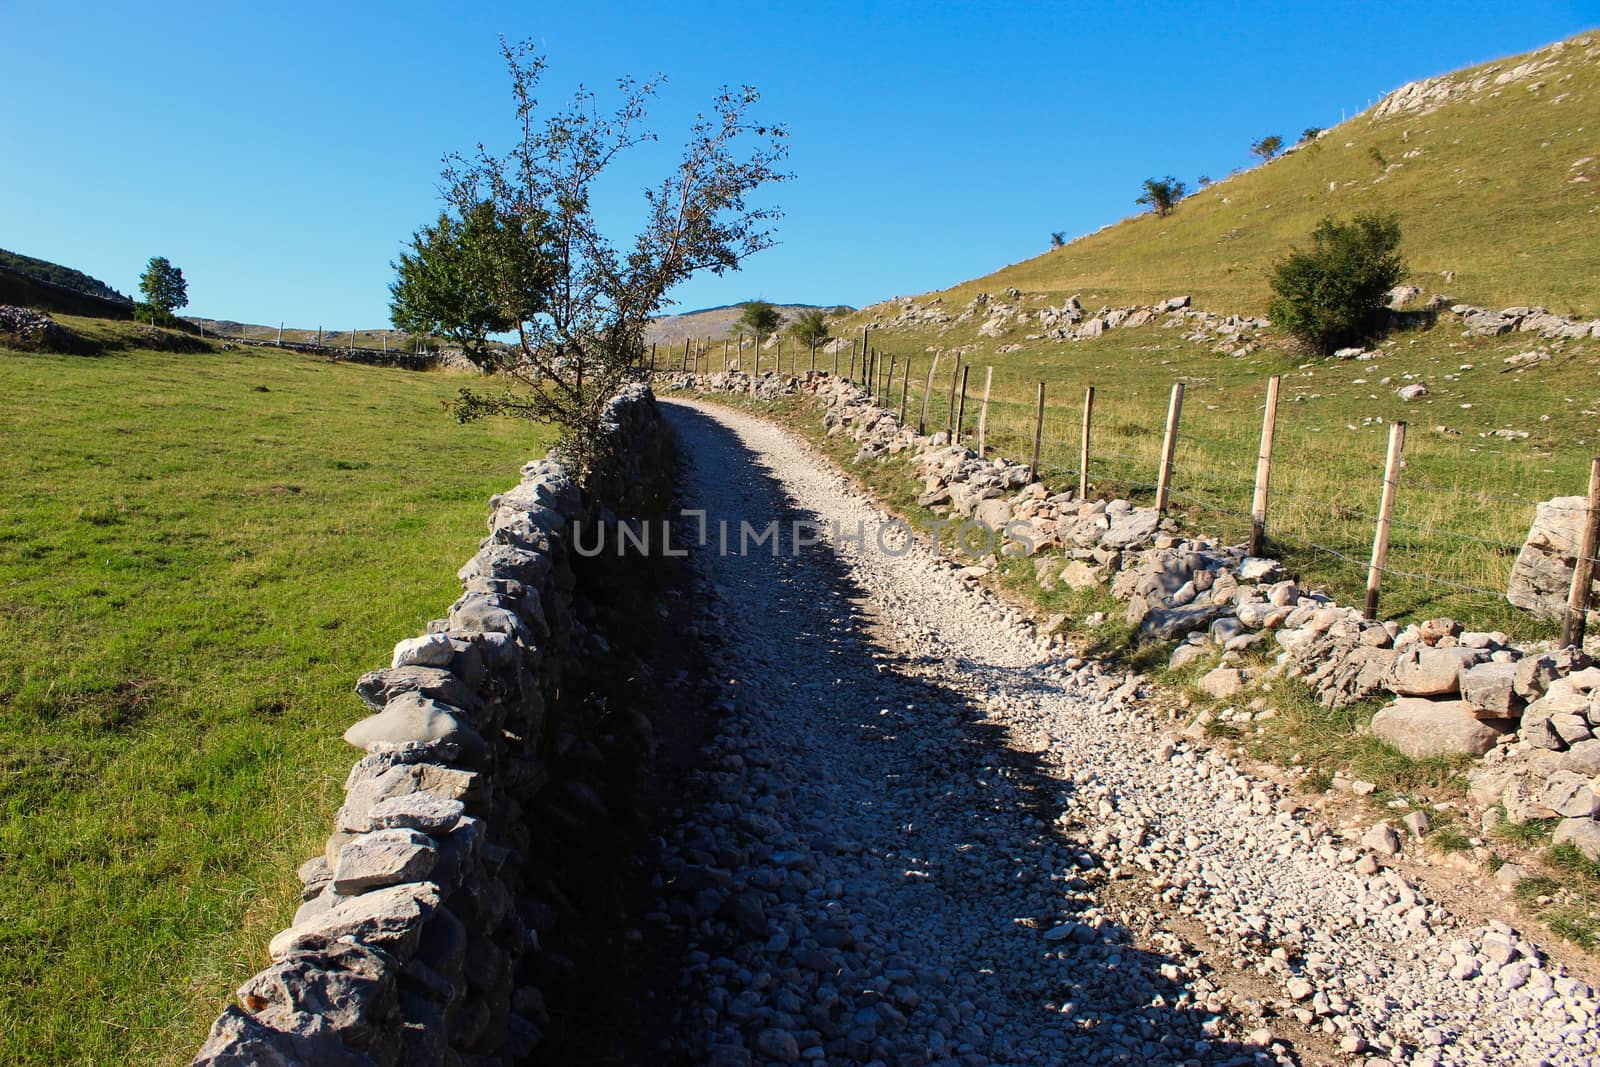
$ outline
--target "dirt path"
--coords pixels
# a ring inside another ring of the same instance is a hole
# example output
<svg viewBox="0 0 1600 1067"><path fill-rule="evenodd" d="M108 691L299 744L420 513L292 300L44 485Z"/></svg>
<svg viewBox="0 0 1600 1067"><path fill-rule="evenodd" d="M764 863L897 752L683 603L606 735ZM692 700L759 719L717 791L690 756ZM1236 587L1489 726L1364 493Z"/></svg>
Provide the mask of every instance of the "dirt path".
<svg viewBox="0 0 1600 1067"><path fill-rule="evenodd" d="M706 544L696 550L701 616L727 713L669 839L654 924L687 944L680 1038L662 1062L956 1064L1023 1063L1591 1063L1598 1054L1594 994L1510 930L1467 926L1394 871L1360 869L1335 837L1271 782L1249 776L1217 753L1166 738L1129 679L1044 651L1021 619L921 543L906 545L884 516L808 445L768 423L724 408L674 401L667 408L688 461L683 506L705 510ZM759 531L778 519L781 543L739 548L742 521ZM822 543L792 552L795 519L823 529Z"/></svg>

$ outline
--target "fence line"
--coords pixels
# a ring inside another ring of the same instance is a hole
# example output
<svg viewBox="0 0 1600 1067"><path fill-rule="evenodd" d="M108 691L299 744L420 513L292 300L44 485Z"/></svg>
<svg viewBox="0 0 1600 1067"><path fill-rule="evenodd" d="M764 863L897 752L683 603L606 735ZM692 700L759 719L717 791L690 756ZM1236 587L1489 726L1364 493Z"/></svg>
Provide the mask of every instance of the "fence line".
<svg viewBox="0 0 1600 1067"><path fill-rule="evenodd" d="M1414 478L1406 463L1399 463L1386 525L1389 543L1381 558L1358 559L1353 553L1362 528L1372 540L1384 514L1384 456L1374 452L1368 474L1343 487L1341 496L1314 499L1301 488L1327 478L1328 470L1311 461L1322 441L1311 442L1303 429L1286 437L1282 423L1294 406L1280 406L1269 434L1264 402L1262 437L1224 439L1175 424L1183 405L1176 387L1168 405L1168 433L1129 416L1125 397L1112 415L1092 408L1106 396L1087 391L1072 408L1045 406L1039 395L1048 384L1036 380L1027 387L1032 397L994 395L992 367L986 374L987 400L979 414L985 456L1013 448L1029 457L1033 480L1053 481L1052 475L1070 475L1074 489L1113 485L1128 495L1155 493L1158 505L1163 494L1176 506L1212 513L1236 525L1255 551L1270 545L1321 556L1366 573L1371 582L1393 579L1408 599L1432 608L1448 606L1450 595L1491 598L1499 611L1506 608L1503 590L1431 571L1443 561L1450 567L1464 560L1479 573L1509 576L1510 560L1523 544L1414 514L1420 503L1425 514L1441 496L1471 503L1488 512L1492 503L1511 504L1531 518L1537 499L1512 492ZM882 399L883 406L920 407L919 428L948 427L967 435L958 387L965 361L956 358L949 383L936 377L947 353L931 353L925 380L903 379L901 396ZM1143 455L1102 447L1107 435L1139 438ZM1352 541L1348 550L1327 543L1313 532L1326 525ZM1059 420L1082 417L1069 442ZM1154 416L1153 396L1142 391L1134 401ZM1405 566L1407 556L1425 562L1422 568ZM1260 492L1263 473L1269 478L1264 501ZM1407 583L1435 591L1420 596ZM1238 500L1235 508L1217 500Z"/></svg>

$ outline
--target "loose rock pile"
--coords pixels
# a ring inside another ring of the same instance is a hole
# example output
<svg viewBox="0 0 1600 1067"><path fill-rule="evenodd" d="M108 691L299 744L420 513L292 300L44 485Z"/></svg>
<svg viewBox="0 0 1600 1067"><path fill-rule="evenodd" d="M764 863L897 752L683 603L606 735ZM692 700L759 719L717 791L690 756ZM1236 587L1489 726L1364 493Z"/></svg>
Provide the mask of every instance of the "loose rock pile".
<svg viewBox="0 0 1600 1067"><path fill-rule="evenodd" d="M576 613L570 526L603 506L626 515L644 489L648 458L665 446L655 402L648 390L634 386L611 401L605 430L618 445L616 459L581 487L551 458L528 463L517 487L490 500L489 538L460 571L464 593L424 635L398 643L390 666L363 675L356 688L370 714L347 730L345 739L366 753L352 768L325 852L299 867L304 901L291 926L270 941L271 965L239 987L239 1004L223 1011L194 1062L201 1065L290 1064L378 1067L520 1063L538 1046L547 1022L543 992L571 967L540 947L554 910L540 898L542 872L532 849L533 811L557 818L566 810L546 799L544 788L569 795L578 808L599 803L585 784L556 774L556 752L580 746L581 723L556 716L557 686L573 684L596 640Z"/></svg>
<svg viewBox="0 0 1600 1067"><path fill-rule="evenodd" d="M29 345L52 348L64 346L71 338L70 333L46 314L29 308L0 304L0 333L13 335Z"/></svg>
<svg viewBox="0 0 1600 1067"><path fill-rule="evenodd" d="M1460 318L1465 329L1464 336L1492 337L1515 332L1532 332L1548 339L1579 339L1589 337L1600 338L1600 319L1582 320L1552 313L1543 307L1533 306L1520 306L1497 310L1457 302L1448 309Z"/></svg>

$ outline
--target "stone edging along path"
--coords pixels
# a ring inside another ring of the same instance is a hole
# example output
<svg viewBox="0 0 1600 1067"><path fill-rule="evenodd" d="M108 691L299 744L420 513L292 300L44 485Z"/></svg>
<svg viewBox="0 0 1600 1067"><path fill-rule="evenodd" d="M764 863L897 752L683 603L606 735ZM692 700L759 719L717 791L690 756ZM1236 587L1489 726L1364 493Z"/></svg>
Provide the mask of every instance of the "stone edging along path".
<svg viewBox="0 0 1600 1067"><path fill-rule="evenodd" d="M1591 1063L1600 1055L1596 992L1507 925L1466 921L1402 872L1384 847L1342 839L1283 787L1184 737L1162 738L1167 723L1140 698L1140 679L1056 648L954 564L920 543L893 559L845 537L827 546L842 572L831 594L820 563L706 558L706 630L727 634L728 719L713 749L708 802L673 831L660 914L694 932L689 978L706 1000L707 1062L1005 1063L1010 1062L1293 1062L1306 1035L1322 1035L1330 1054L1372 1064ZM857 518L886 518L802 442L755 417L719 408L699 417L736 437L729 443L688 422L679 429L697 463L688 503L715 512L748 514L750 470L768 470L792 508L851 527ZM794 641L808 641L820 670L795 671ZM1012 767L994 746L997 728L1026 766ZM1254 976L1257 991L1217 990ZM799 386L756 382L772 396Z"/></svg>
<svg viewBox="0 0 1600 1067"><path fill-rule="evenodd" d="M579 484L552 458L527 463L518 486L490 499L489 537L459 572L464 593L424 635L398 643L390 665L362 676L355 689L371 713L344 734L365 755L352 767L325 851L299 867L304 902L290 926L270 941L271 965L240 986L237 1005L223 1011L193 1063L199 1065L314 1064L320 1067L378 1067L520 1063L536 1048L548 1023L541 984L560 979L562 968L542 958L540 932L552 911L538 899L539 873L531 862L529 815L552 774L553 748L585 725L565 718L557 690L565 676L579 680L594 643L574 609L577 588L569 539L573 524L596 514L634 515L664 463L669 441L650 390L634 385L613 398L604 419L616 459Z"/></svg>
<svg viewBox="0 0 1600 1067"><path fill-rule="evenodd" d="M860 445L856 461L913 455L926 487L918 501L999 531L1015 520L1028 523L1040 586L1107 584L1143 638L1182 641L1171 658L1174 668L1219 651L1222 664L1201 680L1201 687L1224 700L1264 677L1301 678L1331 709L1374 696L1395 698L1373 718L1373 732L1409 756L1458 755L1485 757L1471 774L1473 800L1487 810L1499 803L1513 822L1561 818L1554 843L1572 843L1591 859L1600 860L1600 669L1581 649L1535 651L1518 648L1503 633L1475 632L1446 617L1407 626L1366 620L1359 609L1339 606L1325 593L1301 588L1277 561L1180 532L1175 521L1125 500L1082 500L1031 482L1026 465L1001 459L979 460L969 448L950 444L943 433L920 435L873 402L859 385L821 372L801 378L733 372L665 377L667 387L773 398L804 392L818 398L830 434L847 434ZM1522 571L1552 568L1548 531L1537 527L1517 562ZM1249 650L1277 650L1276 665L1264 672L1242 662ZM1571 514L1540 505L1540 520Z"/></svg>

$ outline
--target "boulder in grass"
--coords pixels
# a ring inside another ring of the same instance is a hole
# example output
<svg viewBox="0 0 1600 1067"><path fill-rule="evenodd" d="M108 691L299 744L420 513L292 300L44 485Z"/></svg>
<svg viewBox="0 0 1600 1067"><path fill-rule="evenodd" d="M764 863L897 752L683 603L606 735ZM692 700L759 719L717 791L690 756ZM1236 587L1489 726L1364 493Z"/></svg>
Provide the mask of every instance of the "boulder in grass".
<svg viewBox="0 0 1600 1067"><path fill-rule="evenodd" d="M1458 700L1437 701L1411 697L1403 697L1376 713L1371 723L1374 734L1411 758L1422 759L1437 756L1479 756L1489 751L1507 732L1509 724L1490 724L1471 715Z"/></svg>

